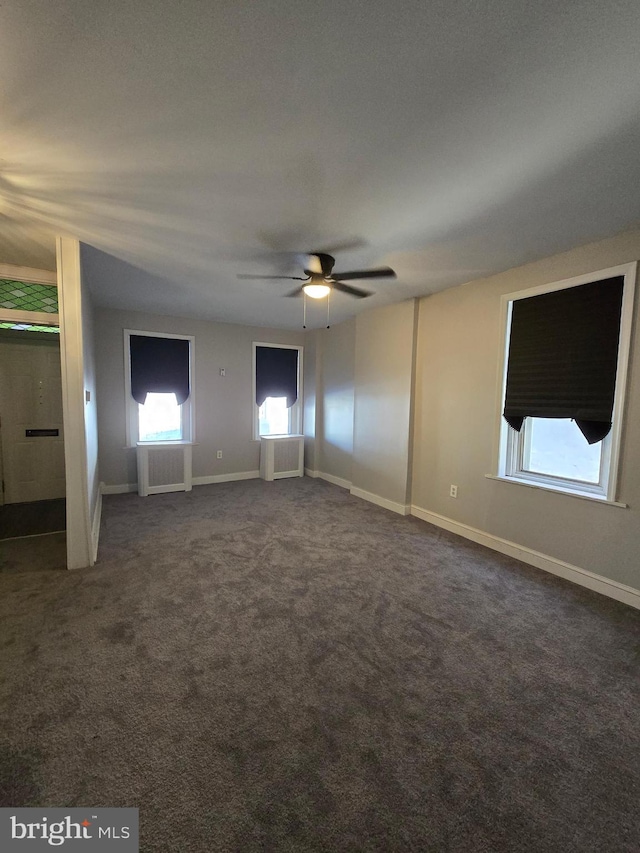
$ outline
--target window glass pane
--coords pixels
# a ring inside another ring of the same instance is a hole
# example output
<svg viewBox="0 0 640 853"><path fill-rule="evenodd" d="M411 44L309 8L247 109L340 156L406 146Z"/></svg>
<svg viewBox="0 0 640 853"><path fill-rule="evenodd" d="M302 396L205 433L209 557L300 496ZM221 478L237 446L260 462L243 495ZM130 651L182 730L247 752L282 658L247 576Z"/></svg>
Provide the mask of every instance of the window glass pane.
<svg viewBox="0 0 640 853"><path fill-rule="evenodd" d="M592 483L599 483L602 441L590 446L573 420L565 419L526 418L524 428L528 431L523 462L523 470Z"/></svg>
<svg viewBox="0 0 640 853"><path fill-rule="evenodd" d="M267 397L264 403L259 408L259 435L276 435L289 434L290 430L289 423L289 410L286 406L286 397Z"/></svg>
<svg viewBox="0 0 640 853"><path fill-rule="evenodd" d="M148 441L182 440L181 408L177 403L175 393L148 393L144 405L138 403L139 421L139 441Z"/></svg>
<svg viewBox="0 0 640 853"><path fill-rule="evenodd" d="M58 312L58 295L56 286L22 282L8 279L0 279L0 305L8 309L50 313L54 314Z"/></svg>

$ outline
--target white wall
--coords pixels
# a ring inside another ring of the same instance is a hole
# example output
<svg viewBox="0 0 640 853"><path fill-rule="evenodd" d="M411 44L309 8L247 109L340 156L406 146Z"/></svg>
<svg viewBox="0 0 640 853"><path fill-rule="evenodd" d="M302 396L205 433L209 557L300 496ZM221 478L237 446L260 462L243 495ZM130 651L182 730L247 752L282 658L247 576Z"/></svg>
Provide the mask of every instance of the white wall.
<svg viewBox="0 0 640 853"><path fill-rule="evenodd" d="M636 295L635 325L622 450L622 463L618 499L630 506L625 509L485 478L491 472L497 412L497 373L503 342L500 335L500 299L503 294L592 272L640 258L640 232L634 232L584 247L431 296L421 300L418 336L417 379L413 473L413 505L637 589L640 589L640 341L636 330L640 301ZM458 484L458 499L449 498L449 485Z"/></svg>
<svg viewBox="0 0 640 853"><path fill-rule="evenodd" d="M109 309L98 309L96 313L96 329L97 381L100 398L98 421L100 440L100 469L103 482L111 486L135 484L137 480L135 449L126 447L125 421L124 358L123 329L129 329L195 336L194 396L195 400L195 445L193 449L193 478L258 471L260 442L253 440L252 429L253 406L252 393L252 341L298 345L304 344L304 332L277 330ZM222 450L223 458L218 460L215 453ZM225 377L219 375L219 368L225 368Z"/></svg>

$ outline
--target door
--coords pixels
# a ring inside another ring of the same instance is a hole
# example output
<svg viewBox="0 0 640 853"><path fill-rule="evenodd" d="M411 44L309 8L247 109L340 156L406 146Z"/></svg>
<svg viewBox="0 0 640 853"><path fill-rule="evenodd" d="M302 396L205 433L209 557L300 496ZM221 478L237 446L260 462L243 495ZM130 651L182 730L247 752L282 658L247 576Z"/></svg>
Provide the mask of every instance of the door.
<svg viewBox="0 0 640 853"><path fill-rule="evenodd" d="M65 480L60 353L58 334L10 331L0 338L0 406L2 461L5 503L20 503L65 497Z"/></svg>

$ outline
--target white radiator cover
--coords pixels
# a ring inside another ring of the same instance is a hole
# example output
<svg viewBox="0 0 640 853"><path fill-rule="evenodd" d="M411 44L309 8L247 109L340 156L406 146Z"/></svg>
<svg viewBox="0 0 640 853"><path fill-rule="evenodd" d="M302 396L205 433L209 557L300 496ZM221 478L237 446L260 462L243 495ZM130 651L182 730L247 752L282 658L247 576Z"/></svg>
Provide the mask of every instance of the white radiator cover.
<svg viewBox="0 0 640 853"><path fill-rule="evenodd" d="M143 442L137 444L138 490L139 495L144 496L175 491L190 491L192 487L192 442Z"/></svg>
<svg viewBox="0 0 640 853"><path fill-rule="evenodd" d="M281 478L292 477L304 477L304 436L296 434L283 436L261 436L260 473L261 478L269 481Z"/></svg>

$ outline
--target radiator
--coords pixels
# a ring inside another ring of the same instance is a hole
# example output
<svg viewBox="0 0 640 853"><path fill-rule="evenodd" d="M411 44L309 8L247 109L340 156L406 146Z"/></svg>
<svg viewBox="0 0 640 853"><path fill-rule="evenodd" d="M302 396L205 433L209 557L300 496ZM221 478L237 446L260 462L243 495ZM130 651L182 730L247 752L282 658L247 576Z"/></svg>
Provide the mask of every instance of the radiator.
<svg viewBox="0 0 640 853"><path fill-rule="evenodd" d="M260 473L261 478L270 481L276 479L288 477L304 477L304 435L288 435L286 436L261 436Z"/></svg>
<svg viewBox="0 0 640 853"><path fill-rule="evenodd" d="M187 442L165 442L151 443L146 442L137 444L138 492L140 496L177 491L190 491L192 487L192 444Z"/></svg>

